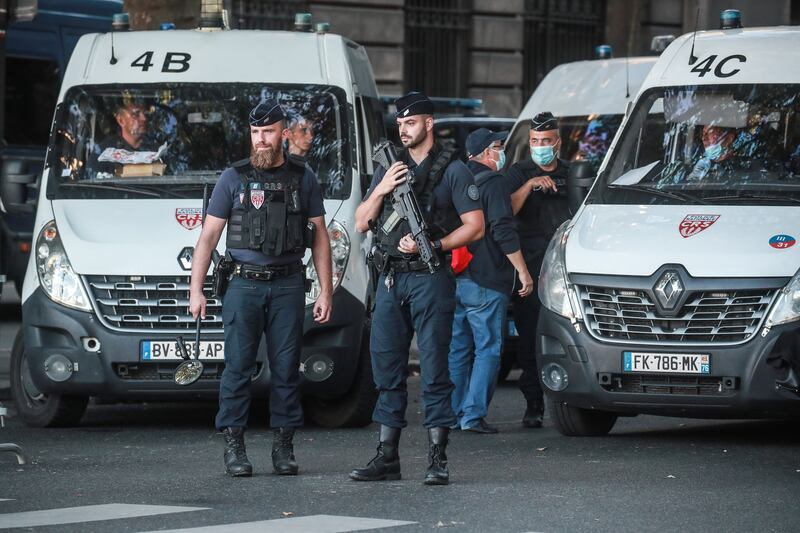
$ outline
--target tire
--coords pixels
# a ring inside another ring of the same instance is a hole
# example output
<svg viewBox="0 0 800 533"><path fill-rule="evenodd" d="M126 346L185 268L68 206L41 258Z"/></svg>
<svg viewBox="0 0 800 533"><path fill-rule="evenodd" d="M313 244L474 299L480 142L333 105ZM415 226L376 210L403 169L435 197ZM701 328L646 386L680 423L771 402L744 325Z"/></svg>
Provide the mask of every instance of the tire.
<svg viewBox="0 0 800 533"><path fill-rule="evenodd" d="M602 436L607 434L613 427L617 419L617 415L615 413L578 408L569 405L565 402L556 401L551 403L554 422L557 429L562 435L569 436Z"/></svg>
<svg viewBox="0 0 800 533"><path fill-rule="evenodd" d="M19 329L12 348L10 367L11 373L11 395L19 415L26 424L33 427L67 427L77 425L85 412L88 402L88 396L78 396L40 393L32 382L24 347L23 331Z"/></svg>
<svg viewBox="0 0 800 533"><path fill-rule="evenodd" d="M350 389L343 397L335 399L327 399L312 397L307 398L305 405L305 412L308 419L317 425L327 428L356 427L363 427L372 423L372 414L378 395L373 380L369 345L369 336L370 324L366 321L360 347L358 365L353 383Z"/></svg>

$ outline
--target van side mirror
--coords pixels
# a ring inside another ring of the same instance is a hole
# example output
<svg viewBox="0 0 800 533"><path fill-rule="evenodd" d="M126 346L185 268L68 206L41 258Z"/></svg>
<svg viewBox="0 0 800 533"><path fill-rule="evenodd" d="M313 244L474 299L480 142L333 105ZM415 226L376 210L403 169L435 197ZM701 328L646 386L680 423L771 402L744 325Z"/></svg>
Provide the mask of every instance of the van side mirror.
<svg viewBox="0 0 800 533"><path fill-rule="evenodd" d="M2 168L0 172L0 201L7 212L19 214L35 212L37 181L38 175L31 167L31 162L23 158L10 157L4 153L2 161Z"/></svg>
<svg viewBox="0 0 800 533"><path fill-rule="evenodd" d="M595 173L590 162L586 161L577 161L571 163L569 173L567 179L567 195L569 207L571 214L576 213L589 191L595 179Z"/></svg>

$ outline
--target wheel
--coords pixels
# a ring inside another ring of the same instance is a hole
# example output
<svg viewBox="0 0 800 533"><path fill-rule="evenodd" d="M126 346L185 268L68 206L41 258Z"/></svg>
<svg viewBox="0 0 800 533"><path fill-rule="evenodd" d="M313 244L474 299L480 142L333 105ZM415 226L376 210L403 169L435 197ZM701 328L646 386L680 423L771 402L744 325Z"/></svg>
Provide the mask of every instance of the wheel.
<svg viewBox="0 0 800 533"><path fill-rule="evenodd" d="M354 427L362 427L371 423L373 410L377 399L378 394L373 381L369 343L369 321L365 325L360 348L358 364L354 381L350 389L343 397L336 399L326 399L311 397L307 398L305 407L306 415L314 423L325 428Z"/></svg>
<svg viewBox="0 0 800 533"><path fill-rule="evenodd" d="M27 425L35 427L66 427L78 424L86 409L88 401L88 396L79 396L52 394L46 394L39 391L33 382L31 372L25 352L22 328L17 333L12 349L10 366L11 374L11 394L19 415Z"/></svg>
<svg viewBox="0 0 800 533"><path fill-rule="evenodd" d="M554 422L556 427L561 434L567 436L600 436L605 435L613 428L618 416L614 413L579 408L571 406L564 402L555 401L551 403Z"/></svg>

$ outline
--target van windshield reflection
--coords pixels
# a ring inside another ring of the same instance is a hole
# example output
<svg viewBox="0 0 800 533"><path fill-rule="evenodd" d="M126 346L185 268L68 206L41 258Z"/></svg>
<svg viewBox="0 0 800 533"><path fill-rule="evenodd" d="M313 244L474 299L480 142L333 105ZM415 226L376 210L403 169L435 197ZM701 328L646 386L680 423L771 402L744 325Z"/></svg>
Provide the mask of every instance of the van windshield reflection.
<svg viewBox="0 0 800 533"><path fill-rule="evenodd" d="M349 160L346 99L343 90L334 87L314 85L213 84L159 84L133 87L83 86L70 89L59 113L53 147L56 155L51 172L53 198L102 198L199 197L203 184L214 184L222 171L233 163L250 156L249 111L262 100L272 98L280 102L288 116L287 125L302 124L304 160L316 174L325 198L342 199L349 195ZM294 149L298 143L288 134L284 149Z"/></svg>

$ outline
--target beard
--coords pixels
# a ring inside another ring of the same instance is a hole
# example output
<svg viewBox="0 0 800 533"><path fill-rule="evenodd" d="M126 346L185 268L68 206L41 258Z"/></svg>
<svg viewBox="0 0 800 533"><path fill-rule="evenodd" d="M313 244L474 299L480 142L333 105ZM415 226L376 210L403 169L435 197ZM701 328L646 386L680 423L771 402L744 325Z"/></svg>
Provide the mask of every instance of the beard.
<svg viewBox="0 0 800 533"><path fill-rule="evenodd" d="M260 149L253 147L251 149L250 162L253 167L259 169L267 169L273 167L277 159L278 152L274 146L267 146Z"/></svg>
<svg viewBox="0 0 800 533"><path fill-rule="evenodd" d="M413 137L401 137L401 142L404 147L408 149L412 149L424 142L427 137L427 132L424 128L417 136Z"/></svg>

